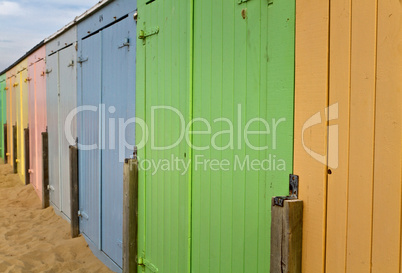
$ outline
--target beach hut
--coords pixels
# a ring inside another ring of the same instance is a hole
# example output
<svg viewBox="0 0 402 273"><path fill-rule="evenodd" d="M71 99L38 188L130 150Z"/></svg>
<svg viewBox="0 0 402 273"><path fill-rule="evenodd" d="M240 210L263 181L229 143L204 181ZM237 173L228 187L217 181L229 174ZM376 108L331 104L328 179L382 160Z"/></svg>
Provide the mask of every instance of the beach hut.
<svg viewBox="0 0 402 273"><path fill-rule="evenodd" d="M3 160L7 159L6 158L5 153L6 155L6 146L7 148L5 133L4 129L6 128L4 126L7 122L7 114L6 89L6 75L5 73L1 75L0 76L0 155Z"/></svg>
<svg viewBox="0 0 402 273"><path fill-rule="evenodd" d="M94 253L106 264L115 271L121 271L122 263L123 185L123 160L133 153L133 149L127 149L127 143L134 145L134 133L135 127L133 123L129 124L123 131L119 130L121 120L128 121L135 117L135 66L136 44L136 23L134 19L134 14L136 7L136 1L125 0L103 1L78 19L78 46L79 50L78 65L78 106L83 107L78 116L79 180L79 191L80 229Z"/></svg>
<svg viewBox="0 0 402 273"><path fill-rule="evenodd" d="M138 5L138 36L140 40L137 50L136 118L145 120L149 128L149 140L146 144L146 126L137 122L136 135L139 162L138 255L139 265L147 272L270 272L270 242L271 196L289 194L289 176L293 168L294 51L295 33L295 0L275 1L141 1Z"/></svg>
<svg viewBox="0 0 402 273"><path fill-rule="evenodd" d="M46 65L45 61L46 55L45 47L42 42L33 49L28 57L29 100L29 156L29 168L30 182L36 191L39 197L42 198L42 140L41 133L46 131L46 126L47 122L46 117Z"/></svg>
<svg viewBox="0 0 402 273"><path fill-rule="evenodd" d="M68 25L44 41L46 44L46 69L45 74L47 75L46 84L46 105L48 133L49 173L49 189L50 203L54 207L56 212L69 221L71 216L70 211L70 190L69 167L68 159L69 155L69 144L75 144L68 141L65 130L73 140L72 142L76 139L76 119L72 119L66 131L65 129L65 122L68 115L72 110L76 108L77 82L76 62L77 58L76 29L76 24L73 22Z"/></svg>

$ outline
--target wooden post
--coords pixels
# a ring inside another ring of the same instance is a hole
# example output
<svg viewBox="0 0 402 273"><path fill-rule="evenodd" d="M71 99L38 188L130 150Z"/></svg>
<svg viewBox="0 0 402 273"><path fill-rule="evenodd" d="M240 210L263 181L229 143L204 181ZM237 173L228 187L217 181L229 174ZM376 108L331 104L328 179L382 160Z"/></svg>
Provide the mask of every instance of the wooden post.
<svg viewBox="0 0 402 273"><path fill-rule="evenodd" d="M271 258L270 273L301 273L302 249L302 236L303 202L302 200L294 199L284 201L283 207L277 206L274 205L274 201L272 198L271 215Z"/></svg>
<svg viewBox="0 0 402 273"><path fill-rule="evenodd" d="M42 175L43 173L42 180L42 208L44 209L48 207L49 207L50 203L49 198L49 188L48 190L49 182L49 177L48 148L48 133L46 129L46 132L42 132Z"/></svg>
<svg viewBox="0 0 402 273"><path fill-rule="evenodd" d="M78 213L79 209L79 193L78 160L78 147L70 145L69 148L69 152L70 174L70 195L71 217L71 234L72 238L78 237L79 233L79 217Z"/></svg>
<svg viewBox="0 0 402 273"><path fill-rule="evenodd" d="M24 131L25 156L25 185L31 184L30 183L30 176L29 169L30 165L29 146L29 128L25 128Z"/></svg>
<svg viewBox="0 0 402 273"><path fill-rule="evenodd" d="M13 139L13 159L12 157L13 163L13 172L16 173L18 172L17 166L18 168L17 157L17 126L15 125L13 125L13 135L12 133Z"/></svg>
<svg viewBox="0 0 402 273"><path fill-rule="evenodd" d="M8 154L7 139L8 141L7 134L7 124L4 124L3 126L4 130L3 128L4 137L3 135L4 145L4 161L6 165L8 163L8 159L7 152Z"/></svg>
<svg viewBox="0 0 402 273"><path fill-rule="evenodd" d="M126 159L124 166L123 193L124 191L123 210L123 273L137 273L137 247L138 243L137 239L138 227L138 163L137 159Z"/></svg>

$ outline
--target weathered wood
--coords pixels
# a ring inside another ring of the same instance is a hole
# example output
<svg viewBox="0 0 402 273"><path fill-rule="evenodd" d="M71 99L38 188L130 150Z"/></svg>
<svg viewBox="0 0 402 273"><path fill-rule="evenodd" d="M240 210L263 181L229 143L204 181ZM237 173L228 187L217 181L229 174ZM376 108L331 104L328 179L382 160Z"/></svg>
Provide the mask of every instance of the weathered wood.
<svg viewBox="0 0 402 273"><path fill-rule="evenodd" d="M124 192L123 223L123 273L137 273L137 248L138 242L137 238L138 230L138 163L137 159L126 159L124 166L124 179L123 186Z"/></svg>
<svg viewBox="0 0 402 273"><path fill-rule="evenodd" d="M272 200L271 215L272 220L271 229L271 258L270 273L301 273L302 259L302 236L303 200L284 200L284 207L274 206Z"/></svg>
<svg viewBox="0 0 402 273"><path fill-rule="evenodd" d="M5 124L3 125L4 131L3 129L4 134L3 138L4 142L4 161L6 165L8 162L8 154L7 156L8 151L7 140L8 140L7 135L7 124Z"/></svg>
<svg viewBox="0 0 402 273"><path fill-rule="evenodd" d="M48 132L46 131L47 132L42 132L42 182L42 208L44 209L48 207L49 207L49 188L48 190L49 182L49 177L48 148Z"/></svg>
<svg viewBox="0 0 402 273"><path fill-rule="evenodd" d="M13 125L13 129L12 133L13 139L13 172L16 173L18 172L17 153L17 129L16 125Z"/></svg>
<svg viewBox="0 0 402 273"><path fill-rule="evenodd" d="M24 131L24 143L25 151L24 149L25 163L25 185L31 184L30 183L30 175L29 170L30 164L29 145L29 128L25 128Z"/></svg>
<svg viewBox="0 0 402 273"><path fill-rule="evenodd" d="M72 238L78 237L79 233L79 217L78 213L79 209L79 190L78 185L79 187L78 166L78 148L75 146L69 146L69 155L70 187L70 196L71 218L71 234Z"/></svg>

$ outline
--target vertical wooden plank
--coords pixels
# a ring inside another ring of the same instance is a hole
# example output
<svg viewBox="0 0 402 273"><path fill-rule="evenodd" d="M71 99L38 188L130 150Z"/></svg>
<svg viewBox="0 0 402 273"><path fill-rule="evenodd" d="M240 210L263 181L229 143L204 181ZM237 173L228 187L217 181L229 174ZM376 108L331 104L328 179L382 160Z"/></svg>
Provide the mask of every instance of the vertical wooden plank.
<svg viewBox="0 0 402 273"><path fill-rule="evenodd" d="M8 162L8 155L7 157L8 151L8 137L7 124L5 124L3 125L4 129L3 128L4 135L4 139L3 137L4 143L4 161L6 165Z"/></svg>
<svg viewBox="0 0 402 273"><path fill-rule="evenodd" d="M15 125L13 125L12 135L13 139L13 143L12 141L13 147L12 146L13 152L13 160L12 158L13 164L13 172L16 173L18 172L17 154L17 126Z"/></svg>
<svg viewBox="0 0 402 273"><path fill-rule="evenodd" d="M78 215L79 207L79 181L78 170L79 172L78 165L78 148L70 145L69 148L69 165L70 187L70 198L71 220L71 234L72 238L78 237L79 233L79 213Z"/></svg>
<svg viewBox="0 0 402 273"><path fill-rule="evenodd" d="M129 188L130 180L130 174L129 159L125 159L123 170L123 240L122 244L123 248L123 261L122 268L124 273L130 272L130 265L129 261L130 257L129 240L130 240L129 235L129 228L130 206L129 208L130 202Z"/></svg>
<svg viewBox="0 0 402 273"><path fill-rule="evenodd" d="M137 159L126 159L124 166L124 195L123 218L123 273L137 273L137 255L138 239L137 241L138 221L138 163Z"/></svg>
<svg viewBox="0 0 402 273"><path fill-rule="evenodd" d="M246 6L234 4L234 53L234 88L233 92L234 118L239 124L243 125L246 118L245 102L247 89L247 78L244 76L247 75L247 42L246 38L247 30L247 9L244 18L242 13ZM238 169L233 171L232 190L232 197L233 201L232 214L233 219L232 226L232 268L233 273L242 273L246 267L245 255L245 251L244 247L246 238L245 233L245 217L246 197L245 199L246 186L244 182L246 178L246 172ZM245 158L246 153L245 146L239 136L234 136L234 143L242 143L232 151L234 158ZM238 111L240 106L242 110Z"/></svg>
<svg viewBox="0 0 402 273"><path fill-rule="evenodd" d="M283 208L278 206L273 205L273 199L272 197L271 208L271 243L270 266L270 273L282 272L282 247L283 225Z"/></svg>
<svg viewBox="0 0 402 273"><path fill-rule="evenodd" d="M287 267L285 268L285 272L294 273L302 273L302 266L301 262L302 256L302 243L303 211L303 200L287 200L284 204L286 215L285 213L284 226L287 232L285 235L285 244L288 245L288 251L286 256L283 256L287 259L286 262Z"/></svg>
<svg viewBox="0 0 402 273"><path fill-rule="evenodd" d="M376 94L375 121L374 194L373 204L372 267L372 273L389 272L400 272L401 214L401 146L402 142L401 129L401 101L402 85L401 81L402 67L401 39L402 35L401 29L402 7L401 2L397 0L378 1L377 44L377 71Z"/></svg>
<svg viewBox="0 0 402 273"><path fill-rule="evenodd" d="M308 154L312 151L325 155L327 148L327 130L321 114L321 123L303 130L304 125L314 114L324 111L328 101L328 43L329 1L315 0L311 1L296 1L296 46L295 99L294 164L294 173L300 175L300 198L304 203L303 228L303 247L302 268L303 272L323 272L324 268L325 246L325 233L326 189L327 167Z"/></svg>
<svg viewBox="0 0 402 273"><path fill-rule="evenodd" d="M25 148L24 151L25 165L24 169L25 177L25 185L31 184L30 183L30 175L29 171L30 165L29 144L29 128L24 128L24 144Z"/></svg>
<svg viewBox="0 0 402 273"><path fill-rule="evenodd" d="M48 151L48 132L46 131L47 132L42 132L42 175L43 173L42 180L42 208L44 209L48 207L49 207L49 188L48 190L49 182L49 163L48 158L49 160Z"/></svg>
<svg viewBox="0 0 402 273"><path fill-rule="evenodd" d="M13 92L14 88L13 87L13 76L11 76L11 72L10 70L7 74L9 78L8 79L8 91L9 101L8 105L9 109L8 122L7 120L8 128L8 148L9 152L8 159L9 164L12 166L14 165L14 161L13 150L14 152L13 145L13 128L14 120L13 120L15 109L13 109L13 99L15 96L15 92Z"/></svg>
<svg viewBox="0 0 402 273"><path fill-rule="evenodd" d="M347 249L347 272L370 272L371 254L372 219L373 156L374 132L375 88L376 71L375 67L376 45L376 0L354 0L352 6L352 29L351 52L351 72L350 125L349 178Z"/></svg>
<svg viewBox="0 0 402 273"><path fill-rule="evenodd" d="M302 237L303 215L303 200L284 200L284 207L274 206L272 201L272 206L271 210L272 214L271 237L271 273L283 272L292 273L301 273L302 271L301 265L302 253Z"/></svg>
<svg viewBox="0 0 402 273"><path fill-rule="evenodd" d="M337 1L331 1L330 16L330 56L329 97L329 105L331 105L328 116L331 133L328 137L329 143L328 157L331 162L330 166L332 174L328 175L327 218L326 268L326 273L331 273L344 272L346 264L347 216L348 194L349 154L349 121L350 115L349 111L350 103L350 60L351 38L351 0L341 0Z"/></svg>
<svg viewBox="0 0 402 273"><path fill-rule="evenodd" d="M232 259L234 250L233 245L233 229L225 227L231 227L236 220L232 215L237 214L233 211L234 205L233 190L234 172L225 171L221 173L221 186L223 190L221 192L221 211L221 236L220 257L226 257L220 261L220 272L232 272L233 259ZM222 40L223 44L222 57L222 90L235 90L235 83L233 69L235 61L235 36L236 29L232 23L235 19L238 14L234 12L236 4L232 1L222 1ZM233 103L235 94L232 92L222 92L222 116L234 121L235 111L237 105ZM221 158L226 158L231 159L234 155L234 151L230 149L222 150ZM230 136L221 136L221 146L230 142ZM221 130L227 129L226 124Z"/></svg>

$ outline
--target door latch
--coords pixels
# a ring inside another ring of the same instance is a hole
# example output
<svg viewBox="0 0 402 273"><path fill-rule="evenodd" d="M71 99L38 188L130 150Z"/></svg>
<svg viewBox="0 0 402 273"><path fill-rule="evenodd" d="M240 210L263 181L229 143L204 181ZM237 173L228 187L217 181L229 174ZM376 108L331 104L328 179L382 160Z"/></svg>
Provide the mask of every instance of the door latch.
<svg viewBox="0 0 402 273"><path fill-rule="evenodd" d="M129 38L125 38L118 47L119 49L127 46L129 49L130 43Z"/></svg>
<svg viewBox="0 0 402 273"><path fill-rule="evenodd" d="M84 211L78 210L77 214L79 218L80 217L83 218L87 220L89 219L89 217Z"/></svg>
<svg viewBox="0 0 402 273"><path fill-rule="evenodd" d="M88 61L88 57L84 59L83 57L79 57L77 63L82 64L84 62Z"/></svg>
<svg viewBox="0 0 402 273"><path fill-rule="evenodd" d="M159 33L159 27L155 27L148 31L140 30L140 32L138 38L143 40L148 37L154 35L155 35Z"/></svg>

